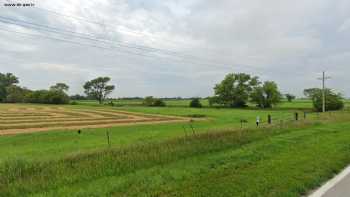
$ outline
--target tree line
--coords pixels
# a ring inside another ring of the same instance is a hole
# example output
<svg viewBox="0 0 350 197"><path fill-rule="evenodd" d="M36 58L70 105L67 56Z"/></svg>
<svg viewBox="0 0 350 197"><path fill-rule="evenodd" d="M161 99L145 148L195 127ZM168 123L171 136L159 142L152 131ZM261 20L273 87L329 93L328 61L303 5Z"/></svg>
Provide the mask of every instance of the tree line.
<svg viewBox="0 0 350 197"><path fill-rule="evenodd" d="M276 82L270 81L261 82L257 76L252 76L248 74L244 73L230 73L219 83L215 85L214 90L215 95L209 98L209 105L220 105L230 107L248 107L247 102L255 103L257 107L262 108L271 108L275 105L281 102L283 95L280 91ZM330 89L326 89L324 93L326 100L326 111L335 110L343 109L344 105L343 98L341 94L337 93ZM319 88L310 88L304 90L304 95L308 98L312 100L315 111L322 111L323 95L323 90ZM295 96L291 94L284 94L285 98L290 102L295 99Z"/></svg>
<svg viewBox="0 0 350 197"><path fill-rule="evenodd" d="M31 90L27 88L19 86L19 80L16 76L11 73L5 73L7 74L0 73L0 102L13 103L31 103L54 104L67 104L70 102L70 98L68 95L69 86L64 83L57 83L54 85L49 87L49 89L39 90ZM99 77L97 78L86 82L83 87L86 95L90 98L95 99L102 103L111 92L115 89L115 85L108 85L111 79L108 77Z"/></svg>
<svg viewBox="0 0 350 197"><path fill-rule="evenodd" d="M295 99L295 95L289 94L283 95L280 91L276 82L272 81L261 82L257 76L252 76L245 73L228 73L221 82L215 85L214 90L214 96L208 97L210 107L216 105L220 106L238 108L247 107L249 103L255 103L258 108L271 108L281 102L284 97L290 102ZM57 83L46 90L32 90L18 85L20 79L11 73L0 73L0 102L17 103L33 103L56 104L65 104L69 103L71 99L75 100L96 99L101 105L107 97L116 87L109 84L111 79L108 77L99 77L88 81L83 85L85 96L79 95L68 96L69 86L64 83ZM323 97L325 93L326 103L326 110L338 110L344 108L343 98L341 94L337 93L330 89L323 90L318 88L310 88L304 90L304 95L312 100L315 110L322 111ZM166 106L166 103L161 99L149 96L144 99L143 105L148 106ZM193 98L190 103L190 107L203 107L199 98Z"/></svg>

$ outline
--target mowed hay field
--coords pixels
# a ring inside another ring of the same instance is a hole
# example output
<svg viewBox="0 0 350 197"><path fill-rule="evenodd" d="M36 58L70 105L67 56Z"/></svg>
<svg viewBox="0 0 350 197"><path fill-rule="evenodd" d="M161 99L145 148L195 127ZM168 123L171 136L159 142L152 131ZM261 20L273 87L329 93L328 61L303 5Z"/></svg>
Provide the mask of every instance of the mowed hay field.
<svg viewBox="0 0 350 197"><path fill-rule="evenodd" d="M79 115L65 114L55 117L55 112L83 113L88 118L85 113L107 117L106 113L113 116L113 121L130 119L127 115L134 115L149 118L175 118L176 122L159 122L118 125L108 126L111 144L108 146L106 134L107 128L84 128L79 135L76 128L54 129L57 125L52 127L49 131L0 136L0 196L216 196L297 196L304 195L321 184L350 163L350 114L347 110L322 114L309 113L305 120L299 102L282 104L286 106L271 110L210 108L194 109L186 107L165 107L161 108L136 106L110 107L94 107L87 105L62 106L32 105L0 105L2 110L16 114L13 108L25 110L27 114L22 117L30 116L32 108L38 108L38 119L70 118L74 119L83 118ZM255 117L260 116L263 123L258 129L255 125ZM273 125L267 125L266 120L269 113L272 117ZM293 120L295 112L299 112L299 121ZM240 120L247 120L242 129ZM40 117L44 114L49 118ZM307 108L303 101L303 108Z"/></svg>
<svg viewBox="0 0 350 197"><path fill-rule="evenodd" d="M97 108L71 108L56 106L19 105L11 104L4 104L0 106L0 135L4 135L35 132L61 129L75 129L92 128L107 127L130 124L145 123L153 123L179 121L186 121L186 119L177 117L148 115L147 114L135 113Z"/></svg>

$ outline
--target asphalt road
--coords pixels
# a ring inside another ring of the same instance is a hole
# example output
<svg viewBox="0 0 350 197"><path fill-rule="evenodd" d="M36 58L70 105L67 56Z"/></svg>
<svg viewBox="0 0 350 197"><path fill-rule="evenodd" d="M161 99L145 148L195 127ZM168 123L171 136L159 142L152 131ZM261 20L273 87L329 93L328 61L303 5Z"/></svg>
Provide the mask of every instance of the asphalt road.
<svg viewBox="0 0 350 197"><path fill-rule="evenodd" d="M350 197L350 176L349 174L345 177L335 185L326 192L322 197Z"/></svg>

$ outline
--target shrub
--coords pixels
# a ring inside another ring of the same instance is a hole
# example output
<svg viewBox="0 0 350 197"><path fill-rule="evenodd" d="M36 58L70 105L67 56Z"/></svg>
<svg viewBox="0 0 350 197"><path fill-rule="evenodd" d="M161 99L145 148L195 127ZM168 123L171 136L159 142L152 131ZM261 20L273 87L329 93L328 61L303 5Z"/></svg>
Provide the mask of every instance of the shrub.
<svg viewBox="0 0 350 197"><path fill-rule="evenodd" d="M143 102L143 105L148 106L153 106L162 107L166 106L166 104L163 100L154 98L151 96L149 96L145 98Z"/></svg>
<svg viewBox="0 0 350 197"><path fill-rule="evenodd" d="M153 106L154 100L155 100L152 96L149 96L145 97L145 98L143 102L143 105L148 106Z"/></svg>
<svg viewBox="0 0 350 197"><path fill-rule="evenodd" d="M202 105L199 98L196 98L192 99L189 106L193 108L201 108L202 106Z"/></svg>
<svg viewBox="0 0 350 197"><path fill-rule="evenodd" d="M155 99L152 106L161 107L167 106L166 105L166 104L163 100L159 99Z"/></svg>

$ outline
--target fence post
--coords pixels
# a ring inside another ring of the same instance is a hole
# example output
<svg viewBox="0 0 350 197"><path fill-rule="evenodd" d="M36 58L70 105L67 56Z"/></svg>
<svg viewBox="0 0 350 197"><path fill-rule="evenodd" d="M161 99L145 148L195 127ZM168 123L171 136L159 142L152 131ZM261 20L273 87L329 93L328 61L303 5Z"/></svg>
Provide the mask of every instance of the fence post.
<svg viewBox="0 0 350 197"><path fill-rule="evenodd" d="M298 121L298 113L296 111L295 116L295 120Z"/></svg>
<svg viewBox="0 0 350 197"><path fill-rule="evenodd" d="M272 119L270 113L268 116L268 124L271 124L272 123Z"/></svg>
<svg viewBox="0 0 350 197"><path fill-rule="evenodd" d="M107 139L108 147L110 147L110 136L108 128L106 132Z"/></svg>

